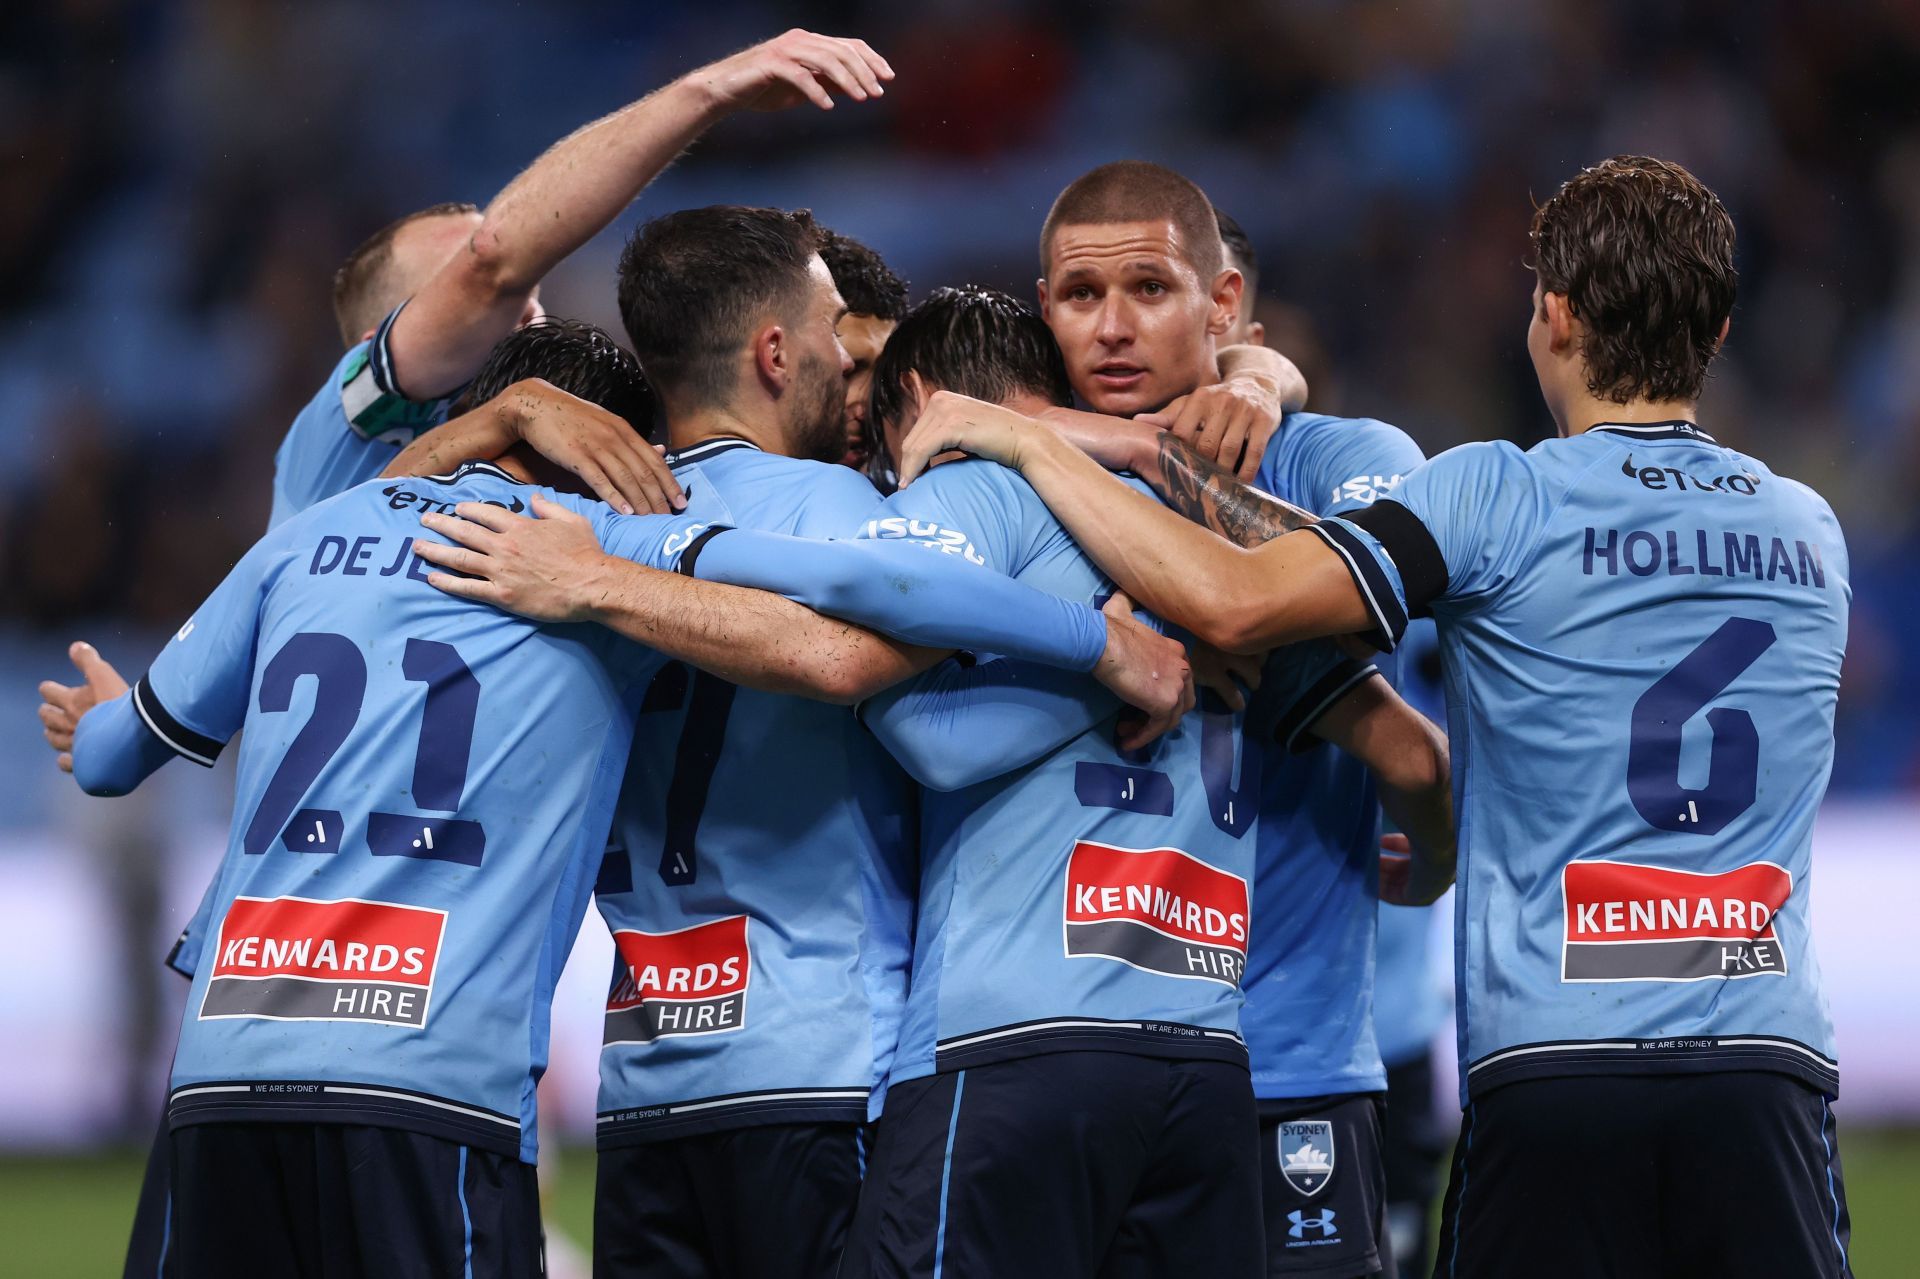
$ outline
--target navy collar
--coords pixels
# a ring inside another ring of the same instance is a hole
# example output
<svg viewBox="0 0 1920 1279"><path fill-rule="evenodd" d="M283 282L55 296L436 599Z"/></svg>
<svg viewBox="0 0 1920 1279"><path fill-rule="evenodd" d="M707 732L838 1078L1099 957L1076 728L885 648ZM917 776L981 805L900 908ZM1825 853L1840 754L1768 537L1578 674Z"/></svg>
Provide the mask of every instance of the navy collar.
<svg viewBox="0 0 1920 1279"><path fill-rule="evenodd" d="M762 451L759 446L743 438L728 436L720 436L698 442L682 450L666 452L664 459L671 469L714 457L726 452L744 449Z"/></svg>
<svg viewBox="0 0 1920 1279"><path fill-rule="evenodd" d="M503 480L509 483L518 484L522 482L492 462L486 460L475 459L464 462L450 473L420 477L441 484L451 484L474 475L483 475Z"/></svg>
<svg viewBox="0 0 1920 1279"><path fill-rule="evenodd" d="M1589 428L1589 432L1604 432L1638 440L1677 439L1696 440L1711 443L1718 443L1694 423L1685 420L1677 419L1667 421L1640 423L1600 423Z"/></svg>

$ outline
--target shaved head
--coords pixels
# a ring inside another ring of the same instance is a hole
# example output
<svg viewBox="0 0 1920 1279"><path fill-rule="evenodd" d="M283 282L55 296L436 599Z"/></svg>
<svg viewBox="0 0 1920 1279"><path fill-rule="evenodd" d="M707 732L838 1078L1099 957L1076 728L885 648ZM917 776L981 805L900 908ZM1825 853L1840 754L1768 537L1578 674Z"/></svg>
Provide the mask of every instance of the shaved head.
<svg viewBox="0 0 1920 1279"><path fill-rule="evenodd" d="M1064 226L1171 222L1183 256L1203 282L1211 282L1223 267L1218 222L1210 200L1196 184L1171 169L1150 162L1129 160L1109 163L1094 169L1069 184L1056 199L1043 226L1040 244L1042 272L1051 274L1055 233Z"/></svg>

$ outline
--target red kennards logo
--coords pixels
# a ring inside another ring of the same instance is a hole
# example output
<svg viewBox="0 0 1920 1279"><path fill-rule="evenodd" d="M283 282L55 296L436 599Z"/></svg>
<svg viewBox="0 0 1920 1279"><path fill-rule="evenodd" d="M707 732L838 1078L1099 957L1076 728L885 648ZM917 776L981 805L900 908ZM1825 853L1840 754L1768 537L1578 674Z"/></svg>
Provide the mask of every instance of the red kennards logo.
<svg viewBox="0 0 1920 1279"><path fill-rule="evenodd" d="M665 1035L726 1033L743 1027L751 965L747 916L737 915L662 935L621 929L612 934L620 957L606 1010L604 1043L650 1042Z"/></svg>
<svg viewBox="0 0 1920 1279"><path fill-rule="evenodd" d="M1064 927L1066 955L1114 959L1146 971L1237 986L1243 974L1247 944L1249 898L1246 880L1173 849L1131 850L1081 840L1074 848L1067 867Z"/></svg>
<svg viewBox="0 0 1920 1279"><path fill-rule="evenodd" d="M444 911L376 901L238 897L229 907L216 940L213 966L199 1015L203 1019L249 1017L282 1020L347 1020L417 1027L425 1024L446 917Z"/></svg>
<svg viewBox="0 0 1920 1279"><path fill-rule="evenodd" d="M1774 863L1758 862L1714 875L1608 861L1571 862L1563 872L1564 914L1563 981L1686 981L1786 973L1787 966L1776 928L1776 917L1792 893L1792 874Z"/></svg>

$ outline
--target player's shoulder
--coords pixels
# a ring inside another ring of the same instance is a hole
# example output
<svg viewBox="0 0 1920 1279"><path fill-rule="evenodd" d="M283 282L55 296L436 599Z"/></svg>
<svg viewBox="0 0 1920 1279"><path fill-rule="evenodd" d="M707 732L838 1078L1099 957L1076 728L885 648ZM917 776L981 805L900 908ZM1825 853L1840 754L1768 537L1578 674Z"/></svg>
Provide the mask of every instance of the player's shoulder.
<svg viewBox="0 0 1920 1279"><path fill-rule="evenodd" d="M1370 503L1391 493L1406 475L1426 461L1424 453L1406 432L1382 419L1300 412L1287 415L1268 450L1260 475L1271 492L1324 514Z"/></svg>

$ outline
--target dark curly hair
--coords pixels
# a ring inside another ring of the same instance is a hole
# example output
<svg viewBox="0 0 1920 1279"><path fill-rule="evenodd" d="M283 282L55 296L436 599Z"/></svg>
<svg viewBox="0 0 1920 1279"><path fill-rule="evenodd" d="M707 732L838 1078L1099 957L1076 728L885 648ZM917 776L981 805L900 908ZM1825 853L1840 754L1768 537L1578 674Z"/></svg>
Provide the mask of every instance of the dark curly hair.
<svg viewBox="0 0 1920 1279"><path fill-rule="evenodd" d="M907 312L908 286L887 265L877 251L852 238L821 227L819 251L849 312L898 322Z"/></svg>
<svg viewBox="0 0 1920 1279"><path fill-rule="evenodd" d="M627 420L642 437L651 435L655 414L655 399L644 378L639 362L606 331L587 322L550 316L516 331L496 344L478 373L449 410L454 417L495 397L519 380L536 377Z"/></svg>
<svg viewBox="0 0 1920 1279"><path fill-rule="evenodd" d="M1063 359L1048 327L1032 308L1003 292L970 285L936 290L909 311L877 359L873 375L869 420L877 425L898 420L906 405L905 374L915 370L933 390L946 390L997 403L1020 391L1029 392L1060 406L1072 403L1072 391Z"/></svg>
<svg viewBox="0 0 1920 1279"><path fill-rule="evenodd" d="M1575 176L1535 212L1531 231L1532 265L1545 292L1563 294L1586 330L1582 348L1591 393L1613 403L1698 399L1736 298L1735 233L1732 218L1717 196L1682 166L1644 156L1616 156Z"/></svg>

